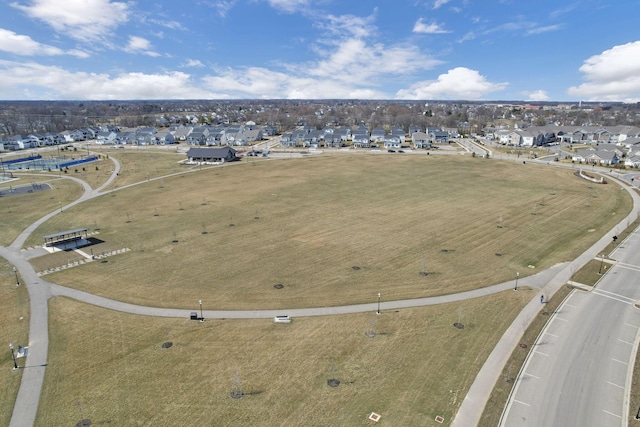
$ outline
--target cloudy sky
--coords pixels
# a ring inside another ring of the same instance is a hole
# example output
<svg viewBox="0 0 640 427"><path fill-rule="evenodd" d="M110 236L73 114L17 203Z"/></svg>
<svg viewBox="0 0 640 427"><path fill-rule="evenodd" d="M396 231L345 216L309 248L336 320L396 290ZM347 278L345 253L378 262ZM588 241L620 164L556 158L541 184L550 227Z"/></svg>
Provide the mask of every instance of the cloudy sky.
<svg viewBox="0 0 640 427"><path fill-rule="evenodd" d="M640 101L640 36L637 19L640 14L640 0L202 0L156 1L143 0L0 0L0 100L237 99L241 98L330 99L414 99L566 101Z"/></svg>

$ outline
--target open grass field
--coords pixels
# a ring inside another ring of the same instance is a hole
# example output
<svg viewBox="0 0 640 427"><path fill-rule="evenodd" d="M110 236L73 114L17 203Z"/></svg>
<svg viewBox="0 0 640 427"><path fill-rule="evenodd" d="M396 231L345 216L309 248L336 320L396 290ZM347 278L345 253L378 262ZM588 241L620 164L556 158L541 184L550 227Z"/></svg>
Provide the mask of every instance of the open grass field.
<svg viewBox="0 0 640 427"><path fill-rule="evenodd" d="M0 191L8 192L10 186L28 186L33 183L40 184L50 184L51 190L36 191L36 192L18 195L4 196L0 198L0 212L2 219L0 226L0 245L7 246L28 226L44 215L57 209L77 199L82 193L82 187L73 181L59 178L55 176L46 176L36 173L32 174L15 174L20 178L9 183L0 184ZM36 239L38 244L42 244L41 240Z"/></svg>
<svg viewBox="0 0 640 427"><path fill-rule="evenodd" d="M13 361L8 343L13 343L15 348L19 345L28 345L29 315L29 300L26 288L23 286L17 287L14 273L10 264L0 257L0 314L0 359L1 363L0 370L0 411L0 425L8 427L22 375L22 370L13 371ZM23 366L25 359L18 359L18 365Z"/></svg>
<svg viewBox="0 0 640 427"><path fill-rule="evenodd" d="M107 189L112 189L152 179L157 177L188 170L194 166L184 166L179 162L186 159L185 154L180 154L173 150L165 150L137 148L135 149L129 148L116 150L103 148L92 149L93 152L100 153L107 159L115 158L120 162L121 170L119 176Z"/></svg>
<svg viewBox="0 0 640 427"><path fill-rule="evenodd" d="M534 292L522 288L522 292L504 292L490 297L445 305L388 312L294 319L291 324L275 324L270 320L208 320L204 323L128 315L94 307L63 298L56 298L50 302L50 343L49 363L36 426L74 425L82 419L90 419L93 425L162 426L204 425L211 426L364 426L373 424L366 417L373 411L382 415L381 425L407 426L436 425L434 417L441 414L449 424L481 365L507 326ZM237 387L245 395L240 399L232 399L231 394ZM339 387L328 387L328 379L339 379ZM453 328L454 321L464 323L464 329ZM170 349L161 347L166 342L172 342ZM377 334L371 338L366 335L370 330Z"/></svg>
<svg viewBox="0 0 640 427"><path fill-rule="evenodd" d="M98 198L64 212L42 226L27 243L39 244L41 235L77 227L100 228L99 238L112 247L130 248L132 252L46 276L49 280L97 294L139 304L184 308L201 299L210 302L206 309L243 309L318 306L373 302L378 291L388 300L440 295L478 288L527 275L578 255L630 211L631 199L615 185L597 185L576 177L572 170L528 164L491 161L485 159L414 156L327 156L302 159L233 164L145 183ZM284 289L274 289L274 284L284 284Z"/></svg>

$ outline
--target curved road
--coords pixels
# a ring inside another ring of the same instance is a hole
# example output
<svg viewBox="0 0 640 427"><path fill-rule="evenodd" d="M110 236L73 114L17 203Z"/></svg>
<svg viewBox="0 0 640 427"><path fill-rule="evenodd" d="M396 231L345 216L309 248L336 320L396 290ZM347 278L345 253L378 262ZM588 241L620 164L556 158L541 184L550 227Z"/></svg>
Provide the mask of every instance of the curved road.
<svg viewBox="0 0 640 427"><path fill-rule="evenodd" d="M56 210L38 220L25 229L9 247L0 247L0 256L4 257L18 269L29 292L30 308L29 353L25 363L30 369L22 370L22 380L9 427L31 427L35 422L47 362L48 348L48 299L54 296L65 296L102 307L135 314L169 317L188 317L192 309L186 310L138 306L101 297L48 282L39 277L20 251L25 241L36 228L60 212ZM521 328L524 324L520 317L531 318L540 309L532 304L538 300L537 295L513 323L485 364L464 401L452 425L468 426L478 424L470 421L480 417L485 404L477 405L486 401L495 381L490 381L493 376L498 377L504 363L500 364L500 353L509 355L505 348L510 342L519 338L516 324ZM520 285L542 289L545 295L550 295L568 280L575 268L585 264L608 242L608 236L604 238L573 262L558 265L535 275L520 279ZM334 307L282 310L223 311L204 311L206 318L268 318L281 314L296 316L314 316L372 311L377 309L377 303ZM513 280L501 284L462 293L429 298L382 302L380 308L385 310L438 304L483 296L513 288ZM103 191L116 177L120 170L120 166L116 159L110 158L116 165L110 178L97 189L93 189L83 181L71 177L83 186L85 193L78 199L62 208L67 209L92 198L138 184L133 184L113 190ZM634 218L637 214L640 202L634 193Z"/></svg>

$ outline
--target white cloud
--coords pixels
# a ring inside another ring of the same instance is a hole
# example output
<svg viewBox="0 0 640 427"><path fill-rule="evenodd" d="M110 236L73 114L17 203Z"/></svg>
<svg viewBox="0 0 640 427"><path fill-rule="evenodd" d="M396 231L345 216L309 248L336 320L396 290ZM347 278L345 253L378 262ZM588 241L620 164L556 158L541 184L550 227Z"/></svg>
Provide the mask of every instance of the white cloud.
<svg viewBox="0 0 640 427"><path fill-rule="evenodd" d="M419 18L414 25L413 30L414 33L435 34L440 34L449 33L449 31L445 30L438 24L434 22L429 24L425 24L422 18Z"/></svg>
<svg viewBox="0 0 640 427"><path fill-rule="evenodd" d="M493 83L489 81L477 71L462 67L458 67L448 71L446 74L442 74L434 81L423 81L415 83L407 89L402 89L397 92L396 97L400 99L458 99L471 100L480 99L488 93L500 91L507 87L508 83Z"/></svg>
<svg viewBox="0 0 640 427"><path fill-rule="evenodd" d="M593 101L609 101L640 102L640 40L622 45L619 45L587 59L579 69L585 75L586 83L568 88L568 94L577 98Z"/></svg>
<svg viewBox="0 0 640 427"><path fill-rule="evenodd" d="M217 0L213 5L213 6L217 11L219 16L223 17L223 18L227 16L227 14L235 5L237 1L238 0Z"/></svg>
<svg viewBox="0 0 640 427"><path fill-rule="evenodd" d="M274 8L282 11L288 13L294 13L303 10L307 9L310 5L310 0L267 0L270 6Z"/></svg>
<svg viewBox="0 0 640 427"><path fill-rule="evenodd" d="M12 6L21 10L29 16L43 21L48 24L56 31L70 37L84 41L91 41L102 38L109 34L120 24L127 21L129 12L129 3L113 2L109 0L29 0L27 5L20 3L11 3Z"/></svg>
<svg viewBox="0 0 640 427"><path fill-rule="evenodd" d="M536 90L538 91L528 92L524 92L524 94L526 98L526 100L531 101L547 101L550 99L546 92L543 90Z"/></svg>
<svg viewBox="0 0 640 427"><path fill-rule="evenodd" d="M2 51L24 56L35 56L39 55L44 56L70 55L82 58L89 57L88 53L76 49L65 51L54 46L47 45L40 43L25 35L20 35L8 30L0 28L0 51Z"/></svg>
<svg viewBox="0 0 640 427"><path fill-rule="evenodd" d="M535 27L530 29L526 31L526 35L533 35L548 32L556 31L561 29L564 27L560 24L554 24L556 25L552 25L541 27Z"/></svg>
<svg viewBox="0 0 640 427"><path fill-rule="evenodd" d="M170 72L159 74L131 73L123 73L115 75L80 72L71 72L60 67L43 65L32 62L28 63L19 63L7 61L0 61L0 92L5 99L15 99L19 93L22 99L25 93L30 93L34 99L118 100L145 99L222 98L226 95L206 91L195 86L190 75L182 72Z"/></svg>
<svg viewBox="0 0 640 427"><path fill-rule="evenodd" d="M436 9L437 9L446 4L450 2L452 0L435 0L434 3L433 8Z"/></svg>
<svg viewBox="0 0 640 427"><path fill-rule="evenodd" d="M151 50L151 45L150 41L144 38L136 36L130 36L127 46L123 49L127 52L132 53L139 53L150 56L156 57L161 55Z"/></svg>
<svg viewBox="0 0 640 427"><path fill-rule="evenodd" d="M199 60L192 59L188 59L182 66L183 67L193 67L197 68L204 67L204 64Z"/></svg>
<svg viewBox="0 0 640 427"><path fill-rule="evenodd" d="M366 17L362 17L351 15L329 15L326 17L327 23L317 23L333 34L341 35L345 34L349 34L354 37L361 38L370 36L372 32L375 32L375 11L374 14Z"/></svg>
<svg viewBox="0 0 640 427"><path fill-rule="evenodd" d="M207 88L213 91L228 93L230 97L271 98L304 99L358 99L388 98L387 94L365 87L358 87L342 83L332 79L318 79L305 76L296 76L259 67L252 67L244 69L227 69L214 76L209 76L202 78Z"/></svg>

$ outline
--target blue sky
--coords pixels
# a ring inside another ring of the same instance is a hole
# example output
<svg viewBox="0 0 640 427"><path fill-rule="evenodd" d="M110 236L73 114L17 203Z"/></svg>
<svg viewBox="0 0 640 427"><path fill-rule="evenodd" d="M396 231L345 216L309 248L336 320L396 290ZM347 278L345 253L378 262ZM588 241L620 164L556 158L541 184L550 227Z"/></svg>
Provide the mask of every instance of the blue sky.
<svg viewBox="0 0 640 427"><path fill-rule="evenodd" d="M67 0L0 0L0 100L242 99L412 99L640 102L640 32L637 21L640 14L640 0L195 0L163 1Z"/></svg>

